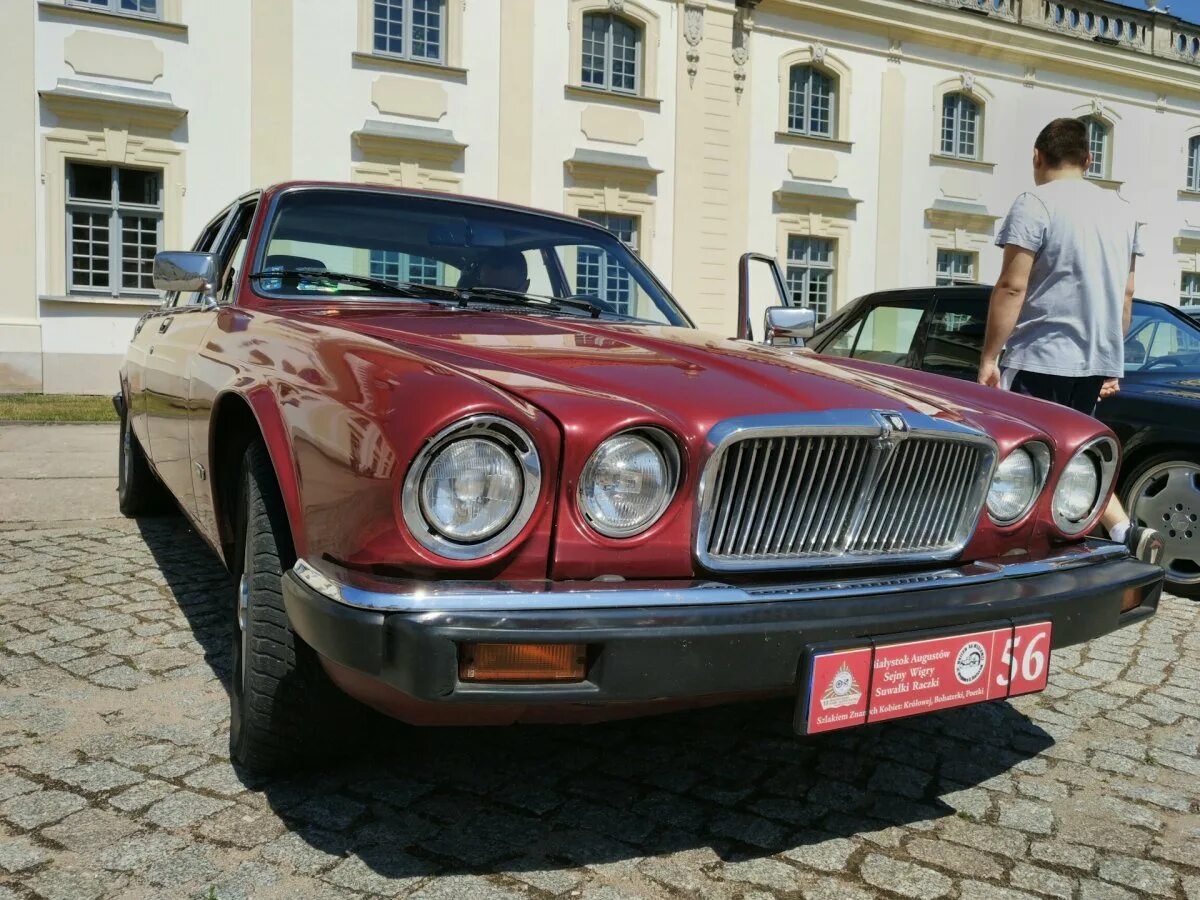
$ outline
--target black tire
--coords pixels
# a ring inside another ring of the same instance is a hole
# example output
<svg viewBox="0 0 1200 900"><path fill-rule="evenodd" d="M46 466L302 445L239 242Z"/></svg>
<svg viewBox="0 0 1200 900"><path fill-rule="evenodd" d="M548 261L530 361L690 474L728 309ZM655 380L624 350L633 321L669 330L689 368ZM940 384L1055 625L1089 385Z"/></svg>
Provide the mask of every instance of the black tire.
<svg viewBox="0 0 1200 900"><path fill-rule="evenodd" d="M322 669L315 653L292 631L284 605L281 580L284 572L295 563L294 551L283 502L269 457L261 441L252 442L244 455L238 531L238 590L234 605L233 665L232 670L230 752L233 760L252 771L266 774L285 771L317 761L340 707L348 706L353 702L336 690Z"/></svg>
<svg viewBox="0 0 1200 900"><path fill-rule="evenodd" d="M1166 572L1165 590L1178 596L1200 600L1200 484L1200 456L1180 449L1156 454L1140 461L1123 479L1120 494L1133 523L1153 528L1160 533L1164 541L1163 565ZM1192 487L1168 495L1164 489L1165 482L1172 477ZM1167 496L1171 497L1171 503L1164 501Z"/></svg>
<svg viewBox="0 0 1200 900"><path fill-rule="evenodd" d="M120 420L118 455L118 503L121 513L128 517L160 512L170 508L170 502L166 490L152 469L128 420L128 415L123 415Z"/></svg>

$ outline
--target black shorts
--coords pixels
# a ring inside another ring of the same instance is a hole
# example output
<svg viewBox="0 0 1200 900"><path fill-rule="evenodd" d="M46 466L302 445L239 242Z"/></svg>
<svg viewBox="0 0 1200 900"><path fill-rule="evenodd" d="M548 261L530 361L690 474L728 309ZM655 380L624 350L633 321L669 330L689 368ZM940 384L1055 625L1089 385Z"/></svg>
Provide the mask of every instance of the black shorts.
<svg viewBox="0 0 1200 900"><path fill-rule="evenodd" d="M1053 375L1019 370L1014 375L1010 388L1013 392L1053 402L1071 408L1089 415L1093 415L1098 404L1101 387L1107 379L1103 376L1089 376L1077 377Z"/></svg>

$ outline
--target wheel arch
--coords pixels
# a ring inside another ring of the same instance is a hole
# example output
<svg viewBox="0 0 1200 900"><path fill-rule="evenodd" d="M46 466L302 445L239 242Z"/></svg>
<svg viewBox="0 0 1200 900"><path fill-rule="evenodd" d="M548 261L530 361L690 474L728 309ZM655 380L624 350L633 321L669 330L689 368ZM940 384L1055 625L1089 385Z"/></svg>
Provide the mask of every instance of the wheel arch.
<svg viewBox="0 0 1200 900"><path fill-rule="evenodd" d="M1145 440L1127 449L1123 456L1118 485L1119 496L1125 501L1127 491L1131 487L1134 474L1146 460L1162 455L1178 453L1180 457L1189 457L1194 460L1200 460L1200 445L1177 439L1162 439L1160 440Z"/></svg>
<svg viewBox="0 0 1200 900"><path fill-rule="evenodd" d="M242 461L246 449L253 440L261 439L265 445L284 503L293 542L300 541L301 534L299 485L287 426L269 389L261 387L244 394L235 390L224 391L214 402L209 442L210 476L213 507L225 561L232 572L236 559L237 504L241 490Z"/></svg>

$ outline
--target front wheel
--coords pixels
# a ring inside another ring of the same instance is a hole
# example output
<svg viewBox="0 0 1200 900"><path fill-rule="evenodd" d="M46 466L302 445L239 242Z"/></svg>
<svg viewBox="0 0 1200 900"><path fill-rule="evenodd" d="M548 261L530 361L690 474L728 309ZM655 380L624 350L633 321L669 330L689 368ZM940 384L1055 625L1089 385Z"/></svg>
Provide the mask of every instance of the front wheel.
<svg viewBox="0 0 1200 900"><path fill-rule="evenodd" d="M1178 595L1200 600L1200 460L1182 451L1176 451L1156 455L1141 462L1127 479L1127 489L1124 493L1127 510L1133 522L1154 529L1160 533L1165 545L1161 562L1166 574L1166 589Z"/></svg>
<svg viewBox="0 0 1200 900"><path fill-rule="evenodd" d="M282 499L265 446L254 441L245 452L239 516L240 560L234 622L230 746L231 758L251 770L265 773L283 771L315 760L320 754L323 739L331 733L330 721L350 700L340 696L322 669L315 653L292 630L283 604L282 575L296 561Z"/></svg>

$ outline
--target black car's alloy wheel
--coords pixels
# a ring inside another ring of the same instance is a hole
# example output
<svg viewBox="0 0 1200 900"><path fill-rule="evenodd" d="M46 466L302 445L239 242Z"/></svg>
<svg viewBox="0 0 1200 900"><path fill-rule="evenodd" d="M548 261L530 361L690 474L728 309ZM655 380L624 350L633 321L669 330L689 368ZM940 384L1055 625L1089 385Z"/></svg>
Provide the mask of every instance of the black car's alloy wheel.
<svg viewBox="0 0 1200 900"><path fill-rule="evenodd" d="M1141 463L1129 477L1126 504L1132 521L1157 530L1162 536L1165 544L1162 564L1165 570L1168 590L1182 596L1200 599L1200 461L1177 454L1160 454Z"/></svg>
<svg viewBox="0 0 1200 900"><path fill-rule="evenodd" d="M284 771L319 757L324 738L331 734L330 719L352 701L340 697L319 664L315 653L292 631L283 602L282 577L295 559L283 502L265 446L255 441L244 455L239 524L238 588L233 610L230 749L233 760L256 772Z"/></svg>

